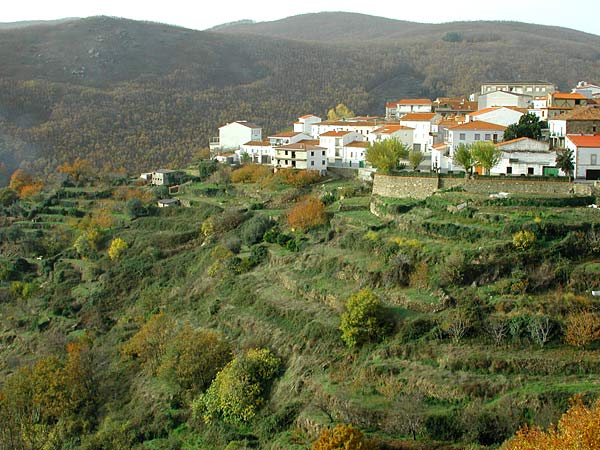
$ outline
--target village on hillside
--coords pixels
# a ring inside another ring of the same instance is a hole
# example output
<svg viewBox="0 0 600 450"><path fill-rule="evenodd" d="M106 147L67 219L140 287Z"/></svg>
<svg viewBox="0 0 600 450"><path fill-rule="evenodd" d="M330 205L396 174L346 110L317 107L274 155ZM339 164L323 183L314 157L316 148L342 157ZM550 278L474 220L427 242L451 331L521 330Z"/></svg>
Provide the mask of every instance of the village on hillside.
<svg viewBox="0 0 600 450"><path fill-rule="evenodd" d="M599 180L600 173L600 85L581 81L570 93L559 92L554 84L542 81L519 82L491 82L482 84L479 92L472 94L467 98L403 99L385 103L385 116L350 116L334 114L326 120L312 114L302 115L293 125L293 130L277 133L263 137L261 126L241 119L219 127L219 136L211 139L210 149L215 158L221 162L232 164L247 162L271 165L275 168L291 168L311 170L324 174L331 168L342 168L374 170L366 159L366 151L372 144L390 139L397 140L413 153L417 153L418 170L439 173L465 172L464 166L458 164L454 154L458 148L481 142L491 143L502 152L499 159L489 171L488 175L521 176L553 176L566 175L556 163L557 151L565 149L572 152L574 180ZM542 125L540 135L535 139L528 137L513 138L506 130L532 119ZM480 174L483 168L475 166L474 170Z"/></svg>

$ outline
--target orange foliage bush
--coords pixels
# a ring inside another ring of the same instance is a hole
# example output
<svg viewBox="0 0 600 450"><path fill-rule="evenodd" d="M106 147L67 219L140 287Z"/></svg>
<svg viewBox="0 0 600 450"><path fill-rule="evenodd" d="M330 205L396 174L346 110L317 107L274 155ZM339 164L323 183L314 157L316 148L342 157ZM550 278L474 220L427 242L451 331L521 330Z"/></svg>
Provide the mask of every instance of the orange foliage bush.
<svg viewBox="0 0 600 450"><path fill-rule="evenodd" d="M321 175L317 171L305 170L300 170L289 168L284 168L277 171L276 176L285 182L285 183L298 188L307 186L315 183L321 179Z"/></svg>
<svg viewBox="0 0 600 450"><path fill-rule="evenodd" d="M247 164L234 171L231 175L231 181L234 183L242 183L251 182L253 183L260 182L272 176L272 170L270 166L255 164Z"/></svg>
<svg viewBox="0 0 600 450"><path fill-rule="evenodd" d="M589 312L582 312L580 313L572 314L567 317L566 324L565 341L570 344L579 347L583 347L599 339L600 339L600 317L596 314Z"/></svg>
<svg viewBox="0 0 600 450"><path fill-rule="evenodd" d="M556 426L552 425L548 430L544 431L538 427L524 427L517 432L515 436L503 444L501 450L562 450L567 449L590 450L600 449L600 400L599 398L591 408L586 407L580 397L575 397L572 401L569 409L563 415Z"/></svg>
<svg viewBox="0 0 600 450"><path fill-rule="evenodd" d="M19 192L20 198L27 199L32 197L41 192L43 187L42 181L37 180L30 184L22 186Z"/></svg>
<svg viewBox="0 0 600 450"><path fill-rule="evenodd" d="M90 161L86 159L82 159L78 157L71 163L66 162L56 167L59 172L67 174L74 182L78 183L87 177L91 177L94 172L92 165Z"/></svg>
<svg viewBox="0 0 600 450"><path fill-rule="evenodd" d="M40 192L43 188L43 184L41 180L35 179L28 173L18 168L11 176L9 184L9 188L16 192L20 198L29 198Z"/></svg>
<svg viewBox="0 0 600 450"><path fill-rule="evenodd" d="M122 201L126 201L132 198L137 198L146 203L150 202L154 198L151 192L147 191L137 188L126 187L122 186L117 188L113 192L113 198Z"/></svg>
<svg viewBox="0 0 600 450"><path fill-rule="evenodd" d="M324 203L315 197L307 196L300 200L288 213L288 223L292 229L296 229L307 230L314 227L325 224L327 221L327 215Z"/></svg>
<svg viewBox="0 0 600 450"><path fill-rule="evenodd" d="M312 450L376 450L376 446L369 443L358 429L350 425L339 424L335 428L323 430L318 440L313 445Z"/></svg>

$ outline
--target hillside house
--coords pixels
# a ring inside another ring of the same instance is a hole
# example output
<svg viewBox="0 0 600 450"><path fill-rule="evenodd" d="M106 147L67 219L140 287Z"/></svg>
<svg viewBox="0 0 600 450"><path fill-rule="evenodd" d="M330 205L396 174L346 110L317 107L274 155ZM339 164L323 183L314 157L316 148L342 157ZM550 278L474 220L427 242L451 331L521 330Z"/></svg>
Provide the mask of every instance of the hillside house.
<svg viewBox="0 0 600 450"><path fill-rule="evenodd" d="M433 102L427 98L405 98L392 103L396 104L396 108L389 108L389 116L387 106L391 104L386 105L386 119L399 119L407 114L416 113L430 113L433 108ZM394 115L390 114L394 111Z"/></svg>
<svg viewBox="0 0 600 450"><path fill-rule="evenodd" d="M442 171L453 170L465 170L459 166L454 165L452 160L456 149L460 144L468 145L478 141L492 142L497 143L503 140L505 126L494 124L482 121L473 121L449 127L447 131L448 140L447 141L448 148L443 151L436 149L436 154L432 156L432 169ZM438 148L442 148L441 144Z"/></svg>
<svg viewBox="0 0 600 450"><path fill-rule="evenodd" d="M595 134L600 133L600 108L590 106L582 108L577 108L552 118L548 121L549 127L551 148L565 148L565 135L570 134L576 135Z"/></svg>
<svg viewBox="0 0 600 450"><path fill-rule="evenodd" d="M487 93L479 96L478 101L478 110L499 106L523 108L527 109L533 101L534 97L522 94L497 90L489 93Z"/></svg>
<svg viewBox="0 0 600 450"><path fill-rule="evenodd" d="M318 139L322 134L330 132L347 131L355 132L367 139L370 134L371 133L382 125L383 121L378 118L365 118L362 120L354 120L356 119L337 121L324 121L313 125L311 135Z"/></svg>
<svg viewBox="0 0 600 450"><path fill-rule="evenodd" d="M521 117L528 112L528 110L514 107L496 106L498 107L492 107L480 110L467 115L467 122L474 121L482 121L507 127L509 125L517 123Z"/></svg>
<svg viewBox="0 0 600 450"><path fill-rule="evenodd" d="M319 146L326 149L327 162L328 166L342 166L348 159L344 153L347 146L353 142L361 142L365 140L362 135L355 131L329 131L320 135L319 140Z"/></svg>
<svg viewBox="0 0 600 450"><path fill-rule="evenodd" d="M274 154L273 146L270 141L251 141L246 143L241 146L240 150L236 151L240 160L243 154L247 154L250 159L252 163L263 164L271 164L272 158Z"/></svg>
<svg viewBox="0 0 600 450"><path fill-rule="evenodd" d="M565 140L566 148L571 149L574 155L574 175L576 179L595 180L600 180L600 134L590 135L574 135L568 134Z"/></svg>
<svg viewBox="0 0 600 450"><path fill-rule="evenodd" d="M280 146L298 142L302 140L311 139L311 136L307 134L299 132L292 131L290 132L284 132L278 133L274 135L268 136L268 140L272 146Z"/></svg>
<svg viewBox="0 0 600 450"><path fill-rule="evenodd" d="M550 150L549 143L543 142L528 138L524 137L498 143L495 146L502 151L502 156L498 165L492 168L489 174L498 175L502 174L510 176L531 175L537 175L554 176L559 175L559 169L555 167L556 152Z"/></svg>
<svg viewBox="0 0 600 450"><path fill-rule="evenodd" d="M533 97L538 96L545 96L555 91L557 87L553 84L545 81L514 81L510 82L502 81L492 81L481 84L480 95L483 95L498 91L508 92L517 94L521 94Z"/></svg>
<svg viewBox="0 0 600 450"><path fill-rule="evenodd" d="M600 98L600 85L586 82L581 80L577 85L572 91L572 93L577 93L581 94L587 98L590 99L596 98Z"/></svg>
<svg viewBox="0 0 600 450"><path fill-rule="evenodd" d="M433 103L433 112L439 113L442 117L446 117L458 115L463 115L474 112L478 109L478 102L470 101L466 98L438 97Z"/></svg>
<svg viewBox="0 0 600 450"><path fill-rule="evenodd" d="M565 93L557 92L548 95L547 106L541 109L541 120L549 120L561 115L569 112L575 108L583 107L587 106L589 99L578 93Z"/></svg>
<svg viewBox="0 0 600 450"><path fill-rule="evenodd" d="M369 135L368 142L374 142L383 141L389 139L395 139L412 149L413 147L413 135L415 130L413 128L398 124L394 124L390 123L376 129Z"/></svg>
<svg viewBox="0 0 600 450"><path fill-rule="evenodd" d="M442 117L436 113L413 113L404 115L400 120L400 125L414 129L413 136L413 149L427 153L433 144L433 135L434 131L437 132L437 123Z"/></svg>
<svg viewBox="0 0 600 450"><path fill-rule="evenodd" d="M178 184L181 180L184 174L180 171L164 169L160 169L152 173L151 184L155 186L170 186Z"/></svg>
<svg viewBox="0 0 600 450"><path fill-rule="evenodd" d="M219 127L219 137L215 138L211 138L209 146L211 151L215 152L230 151L238 150L244 143L252 141L262 141L262 129L258 125L245 121L235 121Z"/></svg>
<svg viewBox="0 0 600 450"><path fill-rule="evenodd" d="M297 122L294 123L294 132L298 132L313 137L312 134L312 126L322 121L320 117L315 115L309 114L299 117Z"/></svg>
<svg viewBox="0 0 600 450"><path fill-rule="evenodd" d="M179 206L181 203L179 199L175 198L169 198L167 199L161 199L157 201L157 207L160 208L164 208L168 207Z"/></svg>
<svg viewBox="0 0 600 450"><path fill-rule="evenodd" d="M274 147L275 153L273 159L273 164L277 170L279 168L292 168L310 170L316 170L323 175L327 172L327 164L326 149L316 145L300 142Z"/></svg>

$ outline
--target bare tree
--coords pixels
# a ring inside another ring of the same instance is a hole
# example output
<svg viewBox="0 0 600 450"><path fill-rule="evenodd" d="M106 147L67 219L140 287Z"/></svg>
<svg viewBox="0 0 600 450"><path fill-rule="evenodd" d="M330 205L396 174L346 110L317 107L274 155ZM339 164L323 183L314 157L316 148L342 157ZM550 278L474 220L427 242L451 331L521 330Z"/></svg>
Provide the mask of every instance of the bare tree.
<svg viewBox="0 0 600 450"><path fill-rule="evenodd" d="M528 326L528 330L533 341L537 343L542 348L549 340L553 325L548 316L536 316L530 320Z"/></svg>
<svg viewBox="0 0 600 450"><path fill-rule="evenodd" d="M487 321L486 328L487 332L493 340L496 346L500 346L506 337L508 333L508 327L505 321L499 318L491 318Z"/></svg>

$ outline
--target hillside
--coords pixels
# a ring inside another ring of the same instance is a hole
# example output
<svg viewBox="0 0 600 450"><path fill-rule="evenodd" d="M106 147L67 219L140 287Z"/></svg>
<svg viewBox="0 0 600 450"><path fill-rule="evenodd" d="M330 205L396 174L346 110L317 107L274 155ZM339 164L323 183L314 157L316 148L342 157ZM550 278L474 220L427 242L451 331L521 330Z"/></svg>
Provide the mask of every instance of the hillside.
<svg viewBox="0 0 600 450"><path fill-rule="evenodd" d="M49 176L59 164L79 156L90 160L98 171L140 171L171 164L181 165L190 161L226 121L249 119L263 126L265 134L289 128L297 116L310 112L323 116L330 107L342 102L359 114L383 114L384 101L394 98L468 94L476 90L480 82L491 79L547 79L566 89L582 79L595 79L600 71L600 37L569 30L510 22L492 23L482 22L426 25L345 13L320 13L269 23L223 25L214 31L202 32L160 24L105 17L98 17L0 31L0 169L0 184L5 184L10 173L18 166ZM449 32L460 35L456 43L446 39Z"/></svg>
<svg viewBox="0 0 600 450"><path fill-rule="evenodd" d="M165 195L164 189L103 183L88 176L26 199L16 200L0 192L0 448L11 448L24 439L70 449L279 449L309 450L321 430L340 422L354 424L386 450L435 450L494 449L524 423L554 424L576 392L587 402L600 394L599 308L589 291L600 288L600 220L597 209L586 207L595 197L509 195L505 200L453 190L423 200L371 198L370 187L356 180L313 180L283 171L274 176L264 168L249 166L234 173L222 166L206 180L193 179L178 196L191 207L156 209L156 198ZM287 215L308 193L326 202L326 217L303 210L302 217L325 218L322 224L300 229ZM376 298L376 305L345 319L349 298L362 291L361 298Z"/></svg>

